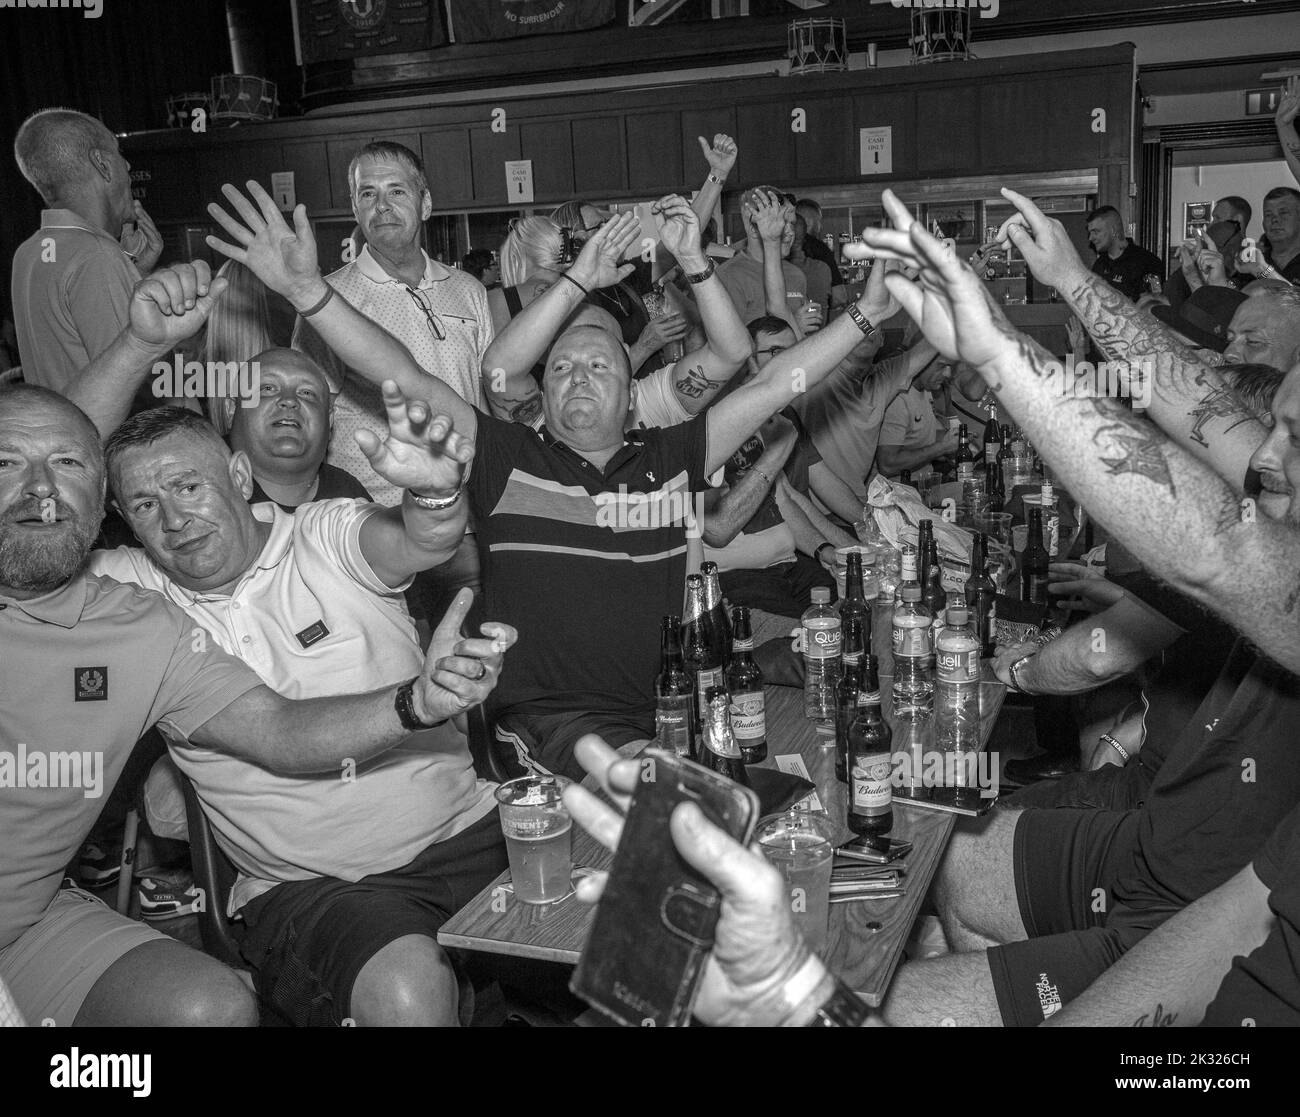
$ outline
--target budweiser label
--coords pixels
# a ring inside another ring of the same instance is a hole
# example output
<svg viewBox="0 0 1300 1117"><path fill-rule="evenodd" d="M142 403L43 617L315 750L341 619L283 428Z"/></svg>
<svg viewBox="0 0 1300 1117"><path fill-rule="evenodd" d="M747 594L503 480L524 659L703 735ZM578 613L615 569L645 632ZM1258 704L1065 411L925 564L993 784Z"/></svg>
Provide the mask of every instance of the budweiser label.
<svg viewBox="0 0 1300 1117"><path fill-rule="evenodd" d="M738 741L761 740L765 738L765 694L761 691L733 695L731 710L733 734Z"/></svg>
<svg viewBox="0 0 1300 1117"><path fill-rule="evenodd" d="M852 797L853 807L859 811L878 811L890 805L892 800L891 783L891 775L892 765L889 757L885 757L867 766L855 765L852 772Z"/></svg>

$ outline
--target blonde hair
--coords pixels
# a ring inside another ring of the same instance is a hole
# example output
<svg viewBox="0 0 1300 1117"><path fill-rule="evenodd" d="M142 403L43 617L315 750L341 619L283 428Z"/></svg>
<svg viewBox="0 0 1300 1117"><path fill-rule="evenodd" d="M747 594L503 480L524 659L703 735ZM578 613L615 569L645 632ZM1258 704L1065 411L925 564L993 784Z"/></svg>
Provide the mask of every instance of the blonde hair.
<svg viewBox="0 0 1300 1117"><path fill-rule="evenodd" d="M274 345L271 335L266 286L246 267L234 260L228 260L216 274L228 280L229 287L213 308L200 354L201 361L242 364ZM207 416L223 437L229 433L229 425L221 399L206 399L204 403Z"/></svg>
<svg viewBox="0 0 1300 1117"><path fill-rule="evenodd" d="M539 269L558 270L562 265L563 244L559 225L549 218L534 216L516 220L500 249L500 274L503 287L514 287L525 281L529 275Z"/></svg>

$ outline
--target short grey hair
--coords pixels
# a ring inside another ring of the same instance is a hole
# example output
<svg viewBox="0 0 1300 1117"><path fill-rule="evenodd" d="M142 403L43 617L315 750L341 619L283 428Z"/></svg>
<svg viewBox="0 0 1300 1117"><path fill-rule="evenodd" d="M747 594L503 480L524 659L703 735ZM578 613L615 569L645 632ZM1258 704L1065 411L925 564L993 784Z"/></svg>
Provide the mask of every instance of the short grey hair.
<svg viewBox="0 0 1300 1117"><path fill-rule="evenodd" d="M52 205L65 187L85 180L90 172L90 153L95 150L114 150L116 142L112 132L97 118L67 108L49 108L34 113L21 125L14 142L15 159L20 171L48 205Z"/></svg>

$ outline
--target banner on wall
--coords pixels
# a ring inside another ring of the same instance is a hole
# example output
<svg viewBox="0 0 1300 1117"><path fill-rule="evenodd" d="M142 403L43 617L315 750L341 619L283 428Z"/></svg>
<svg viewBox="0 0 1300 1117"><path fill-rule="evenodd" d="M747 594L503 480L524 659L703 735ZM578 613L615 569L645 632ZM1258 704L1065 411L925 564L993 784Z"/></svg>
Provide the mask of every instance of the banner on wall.
<svg viewBox="0 0 1300 1117"><path fill-rule="evenodd" d="M449 0L452 34L456 42L482 42L538 34L570 32L593 29L612 22L615 17L616 0Z"/></svg>
<svg viewBox="0 0 1300 1117"><path fill-rule="evenodd" d="M358 57L413 52L445 45L448 40L442 21L441 4L423 0L294 0L294 18L302 65Z"/></svg>

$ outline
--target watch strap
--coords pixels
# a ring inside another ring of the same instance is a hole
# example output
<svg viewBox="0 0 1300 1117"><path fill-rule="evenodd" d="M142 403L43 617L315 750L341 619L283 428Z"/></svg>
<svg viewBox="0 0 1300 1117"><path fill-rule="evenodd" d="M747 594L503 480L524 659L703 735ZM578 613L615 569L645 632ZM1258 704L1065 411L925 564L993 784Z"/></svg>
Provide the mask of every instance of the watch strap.
<svg viewBox="0 0 1300 1117"><path fill-rule="evenodd" d="M710 257L707 267L703 272L695 273L684 273L686 279L690 284L695 285L701 284L713 276L716 270L716 264Z"/></svg>
<svg viewBox="0 0 1300 1117"><path fill-rule="evenodd" d="M403 728L411 732L421 731L432 727L416 717L413 702L413 688L418 676L399 686L393 703Z"/></svg>
<svg viewBox="0 0 1300 1117"><path fill-rule="evenodd" d="M829 999L821 1005L807 1027L837 1027L852 1028L861 1027L870 1016L870 1010L857 995L841 981L837 980Z"/></svg>
<svg viewBox="0 0 1300 1117"><path fill-rule="evenodd" d="M1009 673L1017 689L1021 692L1028 695L1034 693L1024 685L1019 677L1019 670L1024 663L1028 660L1035 657L1032 653L1019 658L1012 663L1009 669Z"/></svg>
<svg viewBox="0 0 1300 1117"><path fill-rule="evenodd" d="M444 510L453 506L460 500L464 488L458 487L455 493L448 497L438 498L422 496L412 490L408 490L412 500L417 506L423 509L434 511Z"/></svg>
<svg viewBox="0 0 1300 1117"><path fill-rule="evenodd" d="M867 319L855 302L850 302L846 308L846 312L849 317L864 335L869 338L874 337L878 331L876 327Z"/></svg>

